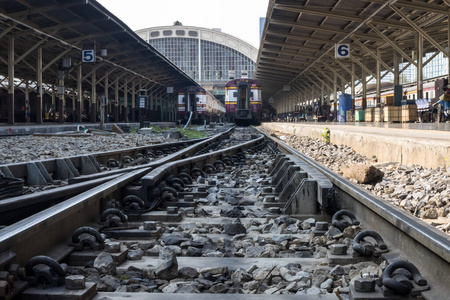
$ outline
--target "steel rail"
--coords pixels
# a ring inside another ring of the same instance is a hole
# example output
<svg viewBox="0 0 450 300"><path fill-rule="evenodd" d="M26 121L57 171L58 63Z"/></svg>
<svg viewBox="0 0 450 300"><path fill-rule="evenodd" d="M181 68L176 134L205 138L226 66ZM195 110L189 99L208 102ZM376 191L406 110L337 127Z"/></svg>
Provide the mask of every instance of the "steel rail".
<svg viewBox="0 0 450 300"><path fill-rule="evenodd" d="M430 281L438 284L429 291L424 292L425 299L447 299L447 294L443 292L448 290L443 279L450 275L450 237L437 229L365 190L289 146L277 138L268 135L260 131L263 134L277 144L282 152L296 155L322 173L333 183L337 193L336 204L342 209L352 210L361 222L367 226L381 233L387 242L396 252L385 257L394 260L400 257L406 257L413 262Z"/></svg>

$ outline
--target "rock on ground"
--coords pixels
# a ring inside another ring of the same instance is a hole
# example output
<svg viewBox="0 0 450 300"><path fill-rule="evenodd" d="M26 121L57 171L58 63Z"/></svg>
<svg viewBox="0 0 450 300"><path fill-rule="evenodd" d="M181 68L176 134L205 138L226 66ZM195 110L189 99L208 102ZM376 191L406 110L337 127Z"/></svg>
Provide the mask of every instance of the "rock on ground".
<svg viewBox="0 0 450 300"><path fill-rule="evenodd" d="M342 169L343 176L350 179L355 179L359 183L377 183L383 179L384 173L372 165L354 164Z"/></svg>

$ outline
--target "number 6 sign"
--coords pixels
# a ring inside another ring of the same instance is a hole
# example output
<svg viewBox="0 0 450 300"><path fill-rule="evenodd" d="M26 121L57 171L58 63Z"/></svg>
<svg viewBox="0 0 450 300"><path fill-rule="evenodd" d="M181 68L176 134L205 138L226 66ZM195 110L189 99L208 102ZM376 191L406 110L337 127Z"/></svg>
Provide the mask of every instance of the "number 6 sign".
<svg viewBox="0 0 450 300"><path fill-rule="evenodd" d="M82 62L95 62L95 50L82 50Z"/></svg>
<svg viewBox="0 0 450 300"><path fill-rule="evenodd" d="M336 44L335 49L335 58L346 58L350 57L350 45L348 44Z"/></svg>

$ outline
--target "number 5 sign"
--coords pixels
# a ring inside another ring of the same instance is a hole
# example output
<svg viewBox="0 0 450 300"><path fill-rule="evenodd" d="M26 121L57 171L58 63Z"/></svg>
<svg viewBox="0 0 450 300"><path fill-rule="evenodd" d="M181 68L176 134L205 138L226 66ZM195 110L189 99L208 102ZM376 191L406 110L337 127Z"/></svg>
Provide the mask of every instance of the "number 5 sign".
<svg viewBox="0 0 450 300"><path fill-rule="evenodd" d="M82 62L86 62L91 63L95 62L95 50L82 50Z"/></svg>
<svg viewBox="0 0 450 300"><path fill-rule="evenodd" d="M348 44L336 44L335 47L335 58L346 58L350 57L350 45Z"/></svg>

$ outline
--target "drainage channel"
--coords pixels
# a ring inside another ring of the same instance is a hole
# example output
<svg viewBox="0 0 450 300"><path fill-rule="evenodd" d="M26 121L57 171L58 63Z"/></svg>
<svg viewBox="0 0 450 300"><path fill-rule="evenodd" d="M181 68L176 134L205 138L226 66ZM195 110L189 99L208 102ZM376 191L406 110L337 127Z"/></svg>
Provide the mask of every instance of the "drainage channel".
<svg viewBox="0 0 450 300"><path fill-rule="evenodd" d="M257 299L379 299L444 299L435 296L441 282L429 281L420 275L421 269L400 256L402 249L398 242L384 239L386 232L378 231L372 220L377 219L359 208L352 212L343 193L345 189L311 163L274 140L261 137L225 149L173 161L152 169L134 170L0 231L0 282L0 286L12 288L14 294L2 295L9 297L20 293L22 299L63 299L71 297L79 299L178 299L182 292L187 299Z"/></svg>

